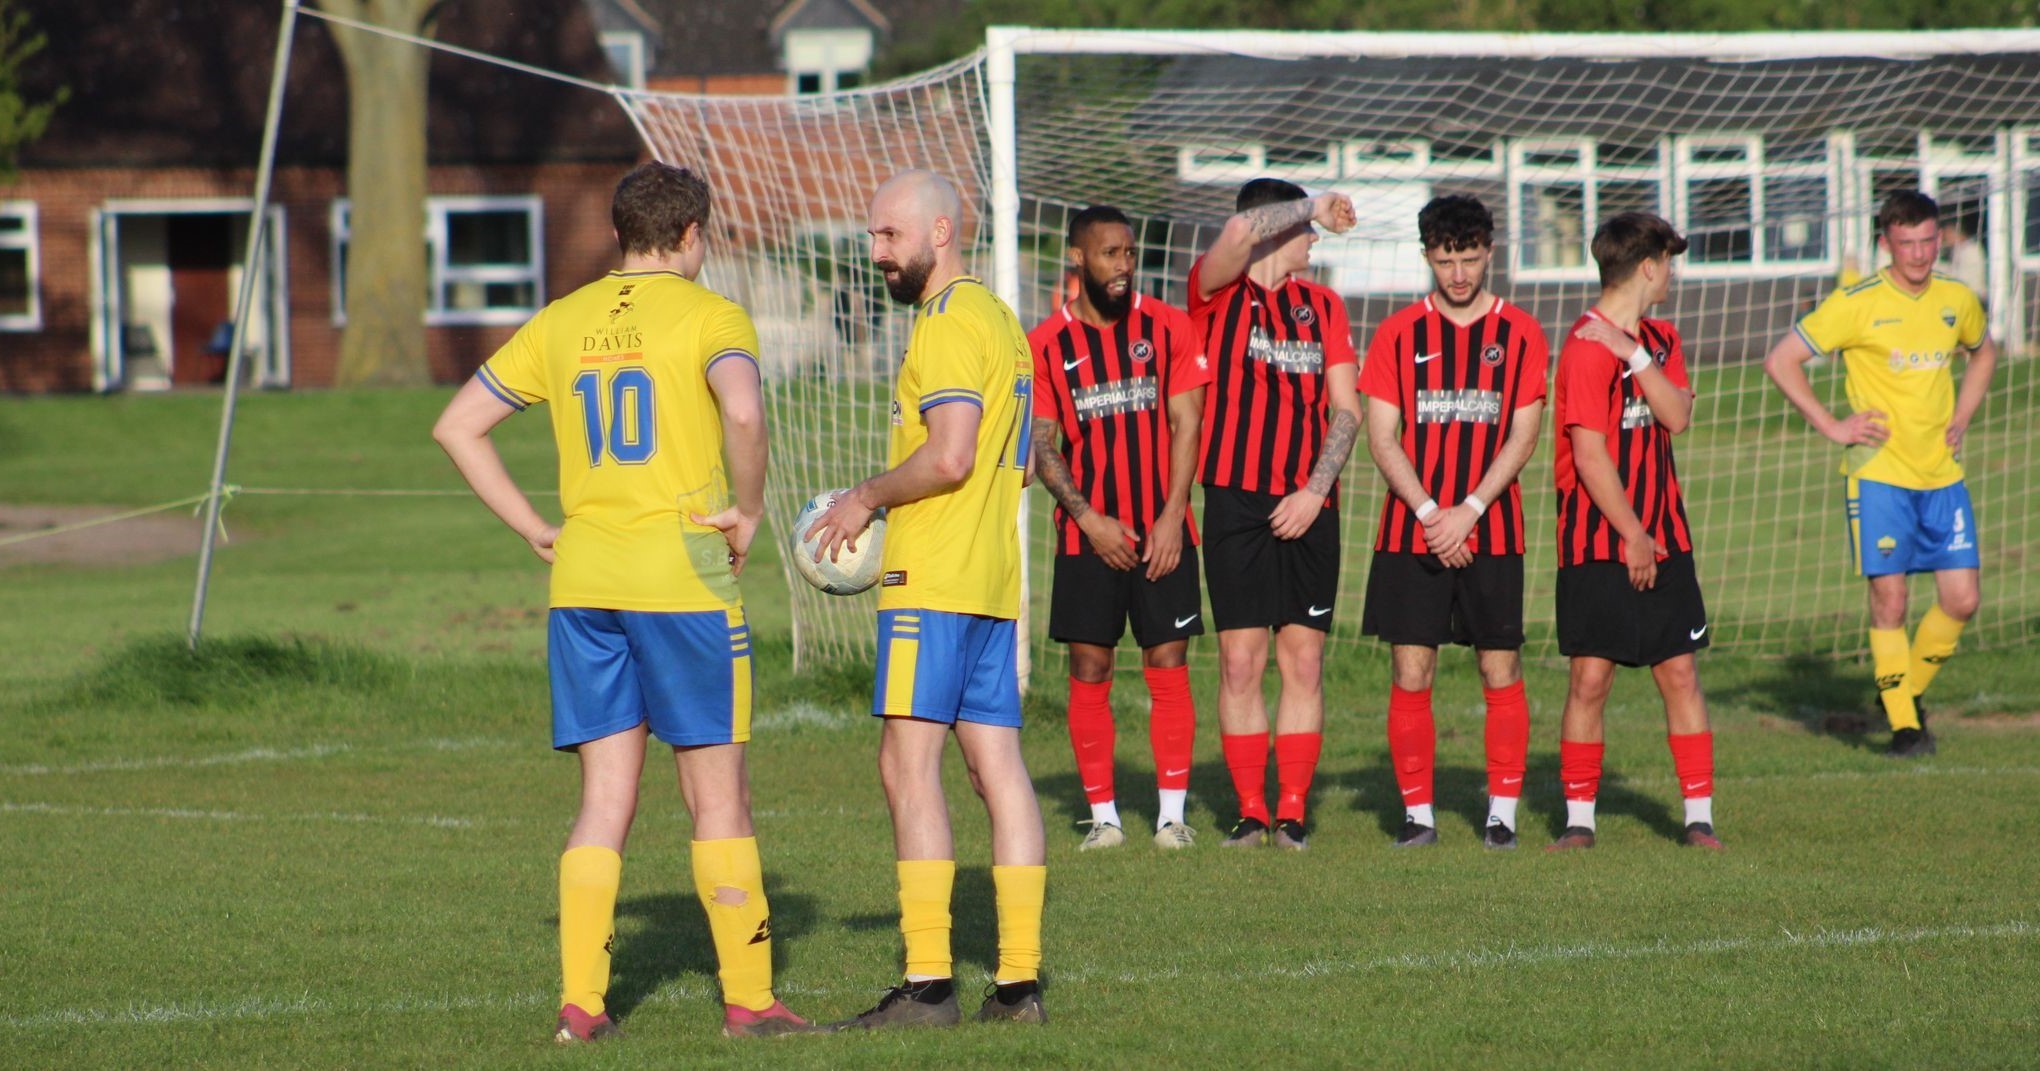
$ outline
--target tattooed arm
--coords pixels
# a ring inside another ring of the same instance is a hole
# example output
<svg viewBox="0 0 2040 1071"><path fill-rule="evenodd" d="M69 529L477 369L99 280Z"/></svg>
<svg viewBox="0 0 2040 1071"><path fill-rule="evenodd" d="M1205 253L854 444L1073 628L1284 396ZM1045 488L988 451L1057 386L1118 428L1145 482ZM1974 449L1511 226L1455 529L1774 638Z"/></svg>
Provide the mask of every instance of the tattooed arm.
<svg viewBox="0 0 2040 1071"><path fill-rule="evenodd" d="M1270 518L1274 534L1281 539L1294 539L1303 536L1322 509L1359 436L1362 420L1362 412L1356 387L1357 371L1353 364L1339 364L1325 370L1325 382L1332 410L1330 423L1320 452L1305 487L1284 497Z"/></svg>
<svg viewBox="0 0 2040 1071"><path fill-rule="evenodd" d="M1051 418L1034 418L1032 435L1034 468L1041 483L1090 540L1097 553L1112 568L1123 571L1133 569L1140 559L1133 547L1135 536L1131 529L1118 521L1092 510L1056 444L1060 442L1061 430L1059 423Z"/></svg>
<svg viewBox="0 0 2040 1071"><path fill-rule="evenodd" d="M1214 243L1206 253L1198 272L1199 299L1208 298L1235 281L1246 272L1265 243L1279 239L1294 229L1315 222L1334 233L1342 233L1355 225L1356 217L1350 200L1345 194L1325 193L1312 198L1268 204L1243 211L1230 217Z"/></svg>

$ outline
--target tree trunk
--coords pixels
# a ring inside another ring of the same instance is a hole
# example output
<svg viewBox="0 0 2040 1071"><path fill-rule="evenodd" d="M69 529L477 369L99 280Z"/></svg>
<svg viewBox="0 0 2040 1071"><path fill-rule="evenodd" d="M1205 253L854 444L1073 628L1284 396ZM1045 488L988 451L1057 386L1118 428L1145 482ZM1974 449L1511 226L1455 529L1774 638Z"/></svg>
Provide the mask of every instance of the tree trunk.
<svg viewBox="0 0 2040 1071"><path fill-rule="evenodd" d="M427 50L420 46L340 26L332 26L349 82L349 148L347 190L351 205L346 270L346 322L336 380L339 385L416 385L431 381L423 328L429 282L425 247ZM431 34L432 0L320 0L321 6L333 13L423 36Z"/></svg>

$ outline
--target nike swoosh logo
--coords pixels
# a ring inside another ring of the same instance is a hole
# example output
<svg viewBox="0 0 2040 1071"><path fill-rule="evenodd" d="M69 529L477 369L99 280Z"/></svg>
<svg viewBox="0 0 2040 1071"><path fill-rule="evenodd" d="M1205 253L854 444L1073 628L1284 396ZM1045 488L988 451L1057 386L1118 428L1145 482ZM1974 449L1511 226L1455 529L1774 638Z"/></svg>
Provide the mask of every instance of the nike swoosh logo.
<svg viewBox="0 0 2040 1071"><path fill-rule="evenodd" d="M1181 628L1196 620L1198 615L1194 614L1187 617L1175 620L1174 627Z"/></svg>
<svg viewBox="0 0 2040 1071"><path fill-rule="evenodd" d="M1703 781L1686 784L1683 787L1688 791L1693 791L1705 786L1708 782Z"/></svg>
<svg viewBox="0 0 2040 1071"><path fill-rule="evenodd" d="M1072 370L1082 364L1088 358L1080 357L1072 361L1064 361L1063 367L1065 371Z"/></svg>
<svg viewBox="0 0 2040 1071"><path fill-rule="evenodd" d="M1707 631L1709 626L1704 624L1700 628L1693 630L1689 630L1689 638L1693 640L1697 640L1703 637Z"/></svg>
<svg viewBox="0 0 2040 1071"><path fill-rule="evenodd" d="M1312 617L1322 616L1331 612L1331 608L1318 608L1313 605L1307 608L1308 615Z"/></svg>
<svg viewBox="0 0 2040 1071"><path fill-rule="evenodd" d="M1591 786L1591 782L1578 782L1580 783L1567 782L1565 788L1569 791L1578 791Z"/></svg>
<svg viewBox="0 0 2040 1071"><path fill-rule="evenodd" d="M1634 375L1633 370L1626 368L1622 371L1620 378L1625 379L1631 378Z"/></svg>
<svg viewBox="0 0 2040 1071"><path fill-rule="evenodd" d="M1401 794L1407 796L1415 794L1421 791L1421 787L1415 787L1401 790Z"/></svg>
<svg viewBox="0 0 2040 1071"><path fill-rule="evenodd" d="M1417 364L1427 363L1443 355L1442 352L1432 352L1434 353L1416 355L1413 362Z"/></svg>
<svg viewBox="0 0 2040 1071"><path fill-rule="evenodd" d="M1164 771L1163 776L1173 777L1185 774L1189 772L1187 767L1186 768L1178 769Z"/></svg>
<svg viewBox="0 0 2040 1071"><path fill-rule="evenodd" d="M1500 783L1506 786L1517 784L1522 781L1522 777L1516 777L1514 778L1503 778Z"/></svg>

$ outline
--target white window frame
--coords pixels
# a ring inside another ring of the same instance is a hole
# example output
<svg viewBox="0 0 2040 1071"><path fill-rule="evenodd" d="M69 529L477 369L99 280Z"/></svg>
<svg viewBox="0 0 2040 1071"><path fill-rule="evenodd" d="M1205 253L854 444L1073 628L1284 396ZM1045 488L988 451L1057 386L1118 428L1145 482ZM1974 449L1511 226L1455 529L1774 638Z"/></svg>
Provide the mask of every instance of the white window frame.
<svg viewBox="0 0 2040 1071"><path fill-rule="evenodd" d="M2026 192L2028 181L2040 180L2040 126L2015 127L2010 134L2010 143L2013 201L2009 214L2019 269L2023 272L2040 272L2040 250L2026 251L2026 231L2031 214Z"/></svg>
<svg viewBox="0 0 2040 1071"><path fill-rule="evenodd" d="M1768 163L1763 136L1751 134L1694 134L1672 136L1674 179L1670 187L1674 226L1690 236L1692 207L1691 184L1698 179L1745 178L1750 184L1750 255L1746 261L1702 262L1689 253L1680 259L1679 274L1697 280L1771 278L1785 275L1833 273L1839 267L1845 217L1841 211L1843 180L1841 161L1849 154L1835 136L1828 137L1822 159L1790 163ZM1766 182L1782 178L1818 178L1824 180L1824 218L1827 230L1822 257L1815 259L1778 259L1769 247ZM1731 146L1744 150L1744 159L1732 161L1695 161L1696 150Z"/></svg>
<svg viewBox="0 0 2040 1071"><path fill-rule="evenodd" d="M1669 166L1671 148L1663 138L1658 143L1657 163L1649 166L1610 166L1599 163L1597 143L1588 138L1537 138L1506 141L1502 146L1507 204L1509 278L1532 283L1573 283L1598 281L1598 271L1591 257L1590 242L1600 220L1600 189L1602 182L1645 181L1657 183L1660 211L1670 198L1672 177ZM1526 262L1525 255L1533 240L1527 230L1525 186L1564 182L1579 183L1583 197L1578 265L1566 266L1535 265ZM1532 163L1533 155L1559 152L1575 154L1571 164Z"/></svg>
<svg viewBox="0 0 2040 1071"><path fill-rule="evenodd" d="M32 201L0 201L0 215L12 216L23 220L22 230L12 232L0 232L0 248L25 250L29 296L29 311L25 313L0 315L0 331L19 332L39 331L43 328L39 227L39 211L37 203Z"/></svg>
<svg viewBox="0 0 2040 1071"><path fill-rule="evenodd" d="M426 199L425 239L427 247L428 294L425 322L428 326L481 326L520 325L545 305L544 198L526 194L522 196L437 196ZM453 265L448 262L447 221L448 214L513 211L526 212L532 258L528 265ZM487 309L449 309L443 305L445 287L462 282L485 284L529 282L533 296L531 306ZM332 268L330 278L334 326L343 327L347 321L343 281L345 248L351 238L350 199L335 199L330 208Z"/></svg>
<svg viewBox="0 0 2040 1071"><path fill-rule="evenodd" d="M1179 180L1185 183L1229 183L1242 182L1263 174L1266 161L1264 148L1260 143L1206 143L1181 146L1177 154L1177 171Z"/></svg>
<svg viewBox="0 0 2040 1071"><path fill-rule="evenodd" d="M646 54L644 34L636 31L603 31L598 35L600 44L606 56L612 56L612 69L618 80L618 84L633 89L645 89L646 69ZM615 48L621 48L628 56L625 69L616 70L611 50Z"/></svg>

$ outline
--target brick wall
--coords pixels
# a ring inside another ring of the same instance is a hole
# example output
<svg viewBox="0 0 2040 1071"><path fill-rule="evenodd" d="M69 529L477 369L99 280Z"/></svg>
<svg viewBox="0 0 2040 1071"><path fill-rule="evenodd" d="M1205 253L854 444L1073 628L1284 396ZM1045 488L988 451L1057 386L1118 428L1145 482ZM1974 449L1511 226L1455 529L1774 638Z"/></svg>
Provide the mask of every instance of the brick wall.
<svg viewBox="0 0 2040 1071"><path fill-rule="evenodd" d="M0 390L14 392L83 391L92 387L90 243L92 211L112 200L184 200L249 197L254 183L253 169L67 169L24 171L16 183L0 191L0 199L36 202L38 209L42 330L34 332L0 331ZM610 194L627 165L621 161L500 166L433 167L427 185L433 195L538 195L544 200L545 298L557 298L613 266L617 259L608 216ZM333 326L330 205L344 190L343 172L327 168L281 168L275 175L272 202L284 209L293 387L329 386L333 381L340 348L340 329ZM452 382L464 378L510 336L515 327L426 327L434 378Z"/></svg>

